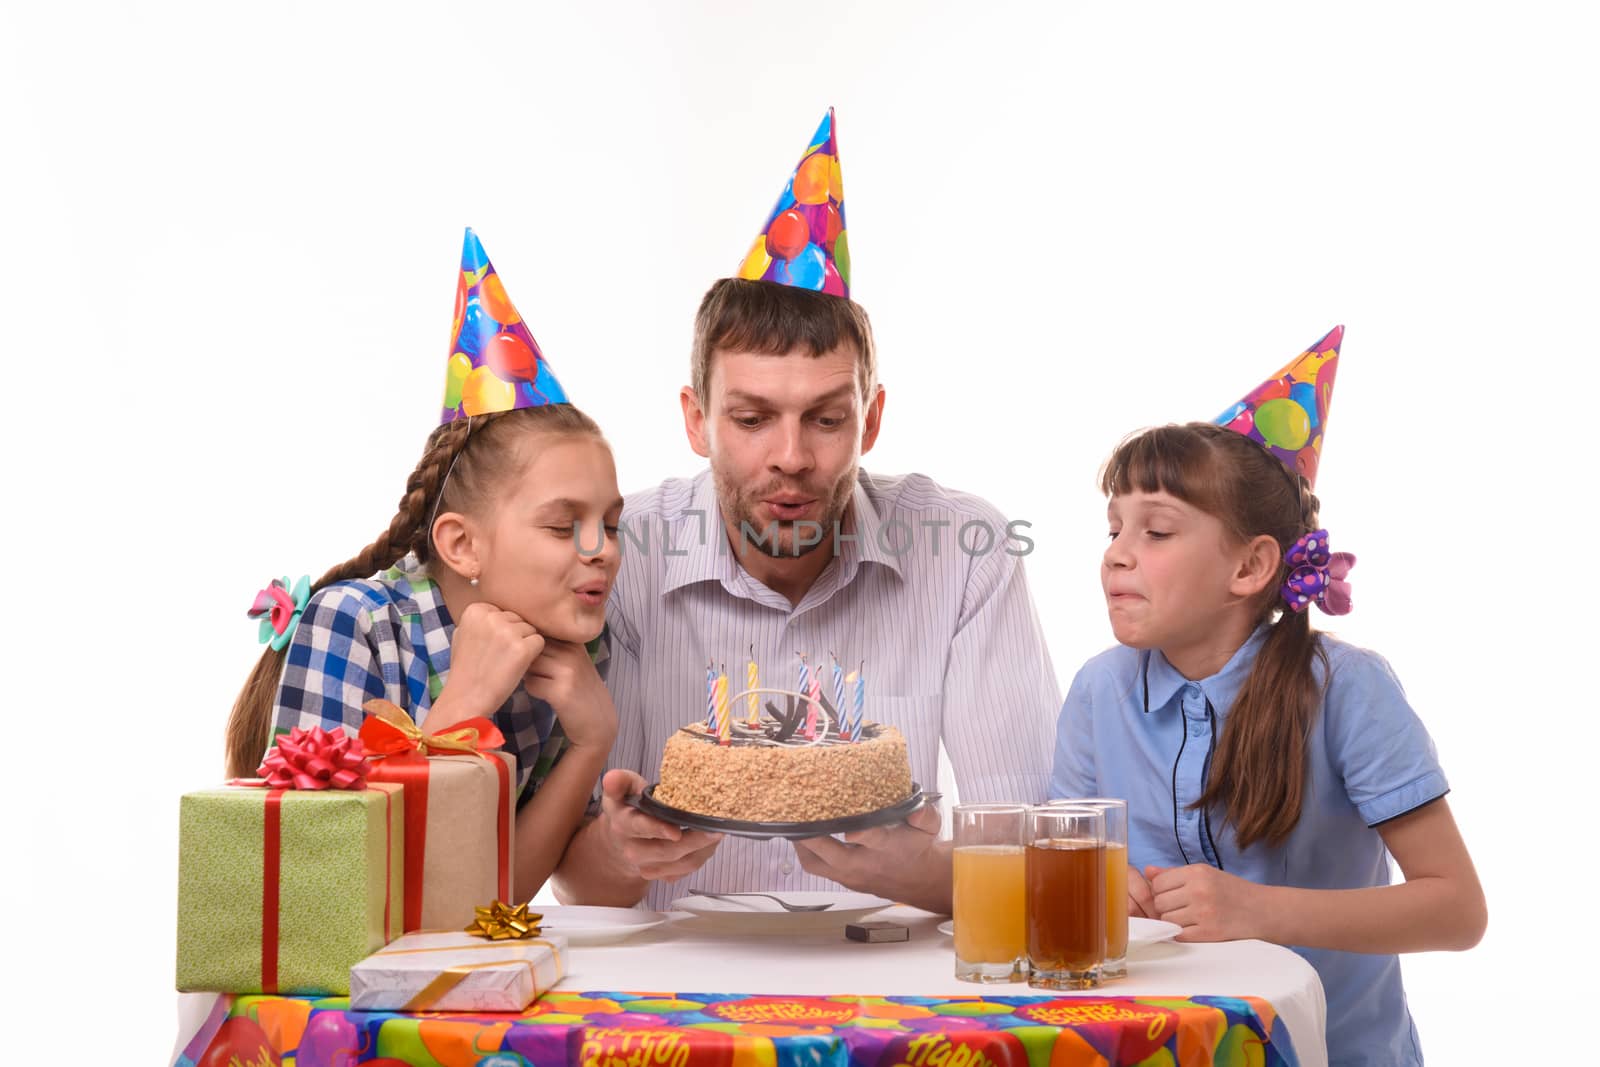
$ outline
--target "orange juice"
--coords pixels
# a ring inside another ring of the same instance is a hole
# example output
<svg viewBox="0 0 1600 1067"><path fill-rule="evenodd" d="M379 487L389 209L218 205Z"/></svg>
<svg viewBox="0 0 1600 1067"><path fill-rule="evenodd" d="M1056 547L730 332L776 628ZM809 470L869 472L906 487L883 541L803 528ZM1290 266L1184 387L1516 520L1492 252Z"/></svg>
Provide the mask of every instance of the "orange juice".
<svg viewBox="0 0 1600 1067"><path fill-rule="evenodd" d="M1021 845L975 845L956 847L953 853L953 906L955 953L958 960L968 963L1009 963L1025 955L1026 939L1024 896L1025 853Z"/></svg>
<svg viewBox="0 0 1600 1067"><path fill-rule="evenodd" d="M1128 940L1128 874L1127 849L1125 845L1108 843L1105 849L1107 922L1106 927L1106 958L1110 960L1119 959L1126 955Z"/></svg>

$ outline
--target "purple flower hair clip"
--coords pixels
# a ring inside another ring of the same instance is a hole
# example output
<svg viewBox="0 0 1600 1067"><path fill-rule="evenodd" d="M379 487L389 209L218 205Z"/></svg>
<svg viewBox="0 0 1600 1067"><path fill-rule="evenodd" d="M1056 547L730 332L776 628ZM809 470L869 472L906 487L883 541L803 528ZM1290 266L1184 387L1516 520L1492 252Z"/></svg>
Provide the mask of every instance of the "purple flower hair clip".
<svg viewBox="0 0 1600 1067"><path fill-rule="evenodd" d="M1352 608L1350 583L1345 579L1356 561L1355 555L1347 552L1329 552L1327 530L1320 529L1301 536L1287 552L1285 560L1292 570L1281 588L1281 594L1290 611L1303 612L1314 602L1324 612L1331 615L1346 615Z"/></svg>

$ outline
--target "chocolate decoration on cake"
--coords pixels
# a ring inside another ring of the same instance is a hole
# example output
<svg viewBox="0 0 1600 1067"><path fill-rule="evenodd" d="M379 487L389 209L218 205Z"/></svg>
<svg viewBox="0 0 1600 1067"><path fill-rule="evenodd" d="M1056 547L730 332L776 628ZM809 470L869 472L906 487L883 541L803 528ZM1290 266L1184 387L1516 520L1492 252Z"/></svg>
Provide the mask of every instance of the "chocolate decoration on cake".
<svg viewBox="0 0 1600 1067"><path fill-rule="evenodd" d="M831 820L889 810L914 795L906 740L894 726L863 721L865 683L859 671L846 676L834 655L832 692L824 696L820 682L822 667L812 667L800 653L795 688L761 686L752 646L746 673L747 689L731 695L727 674L707 665L706 718L679 729L666 739L652 801L670 810L750 823L821 824ZM746 710L736 717L730 713L736 704Z"/></svg>
<svg viewBox="0 0 1600 1067"><path fill-rule="evenodd" d="M819 745L853 744L877 736L879 729L877 724L866 724L861 738L854 740L844 737L840 716L826 696L821 696L817 702L822 711L823 729L815 740L796 736L805 723L807 717L806 702L810 699L792 691L762 688L740 692L729 699L730 704L755 692L786 696L786 710L781 711L771 699L764 704L767 715L758 727L752 727L747 720L735 720L732 724L732 737L728 743L734 746L767 745L801 747ZM680 728L680 732L707 743L722 743L715 733L693 729L693 725Z"/></svg>

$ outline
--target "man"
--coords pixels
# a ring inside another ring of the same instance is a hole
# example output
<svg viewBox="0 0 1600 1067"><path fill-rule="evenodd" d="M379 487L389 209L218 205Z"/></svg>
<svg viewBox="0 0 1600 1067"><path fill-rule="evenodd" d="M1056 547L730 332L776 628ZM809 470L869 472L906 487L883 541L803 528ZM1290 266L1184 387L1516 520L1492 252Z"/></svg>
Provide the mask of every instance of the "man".
<svg viewBox="0 0 1600 1067"><path fill-rule="evenodd" d="M624 509L622 566L609 607L613 659L606 681L618 711L619 729L598 815L575 835L556 874L557 893L564 901L664 907L684 892L826 888L829 881L936 911L950 910L949 845L938 842L938 809L926 806L899 825L834 838L759 841L677 829L630 808L623 800L653 780L667 736L702 713L706 664L757 661L767 678L787 678L802 651L817 665L831 653L861 668L867 681L866 718L898 726L907 739L914 780L932 790L942 740L963 801L1043 800L1060 693L1026 584L1021 557L1028 545L986 501L942 488L923 475L879 478L858 470L881 430L884 400L868 316L848 296L848 262L836 179L818 195L802 177L835 146L829 113L738 279L721 279L705 296L697 316L690 376L680 396L689 443L711 466L694 480L675 479L629 498ZM785 216L820 198L839 219L809 217L811 242L773 240Z"/></svg>

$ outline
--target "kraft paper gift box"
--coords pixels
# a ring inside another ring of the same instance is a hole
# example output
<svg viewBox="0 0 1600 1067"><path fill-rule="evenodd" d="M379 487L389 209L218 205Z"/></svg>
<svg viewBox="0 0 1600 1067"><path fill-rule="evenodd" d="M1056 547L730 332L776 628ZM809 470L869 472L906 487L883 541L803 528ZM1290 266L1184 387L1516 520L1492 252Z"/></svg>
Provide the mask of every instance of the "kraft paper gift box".
<svg viewBox="0 0 1600 1067"><path fill-rule="evenodd" d="M276 789L228 786L189 793L181 798L177 984L178 990L256 993L346 994L351 966L401 934L404 838L403 793L398 785L369 784L363 789Z"/></svg>
<svg viewBox="0 0 1600 1067"><path fill-rule="evenodd" d="M365 771L368 781L402 785L405 797L404 931L461 929L473 920L475 906L487 899L512 900L511 878L517 770L514 755L500 751L478 751L503 743L503 737L488 719L469 719L444 734L423 734L404 711L384 700L371 700L364 707L370 713L359 733L369 760Z"/></svg>
<svg viewBox="0 0 1600 1067"><path fill-rule="evenodd" d="M350 1008L354 1010L491 1012L521 1012L565 975L567 942L559 936L517 940L490 941L466 933L424 932L407 934L355 966L350 971Z"/></svg>

